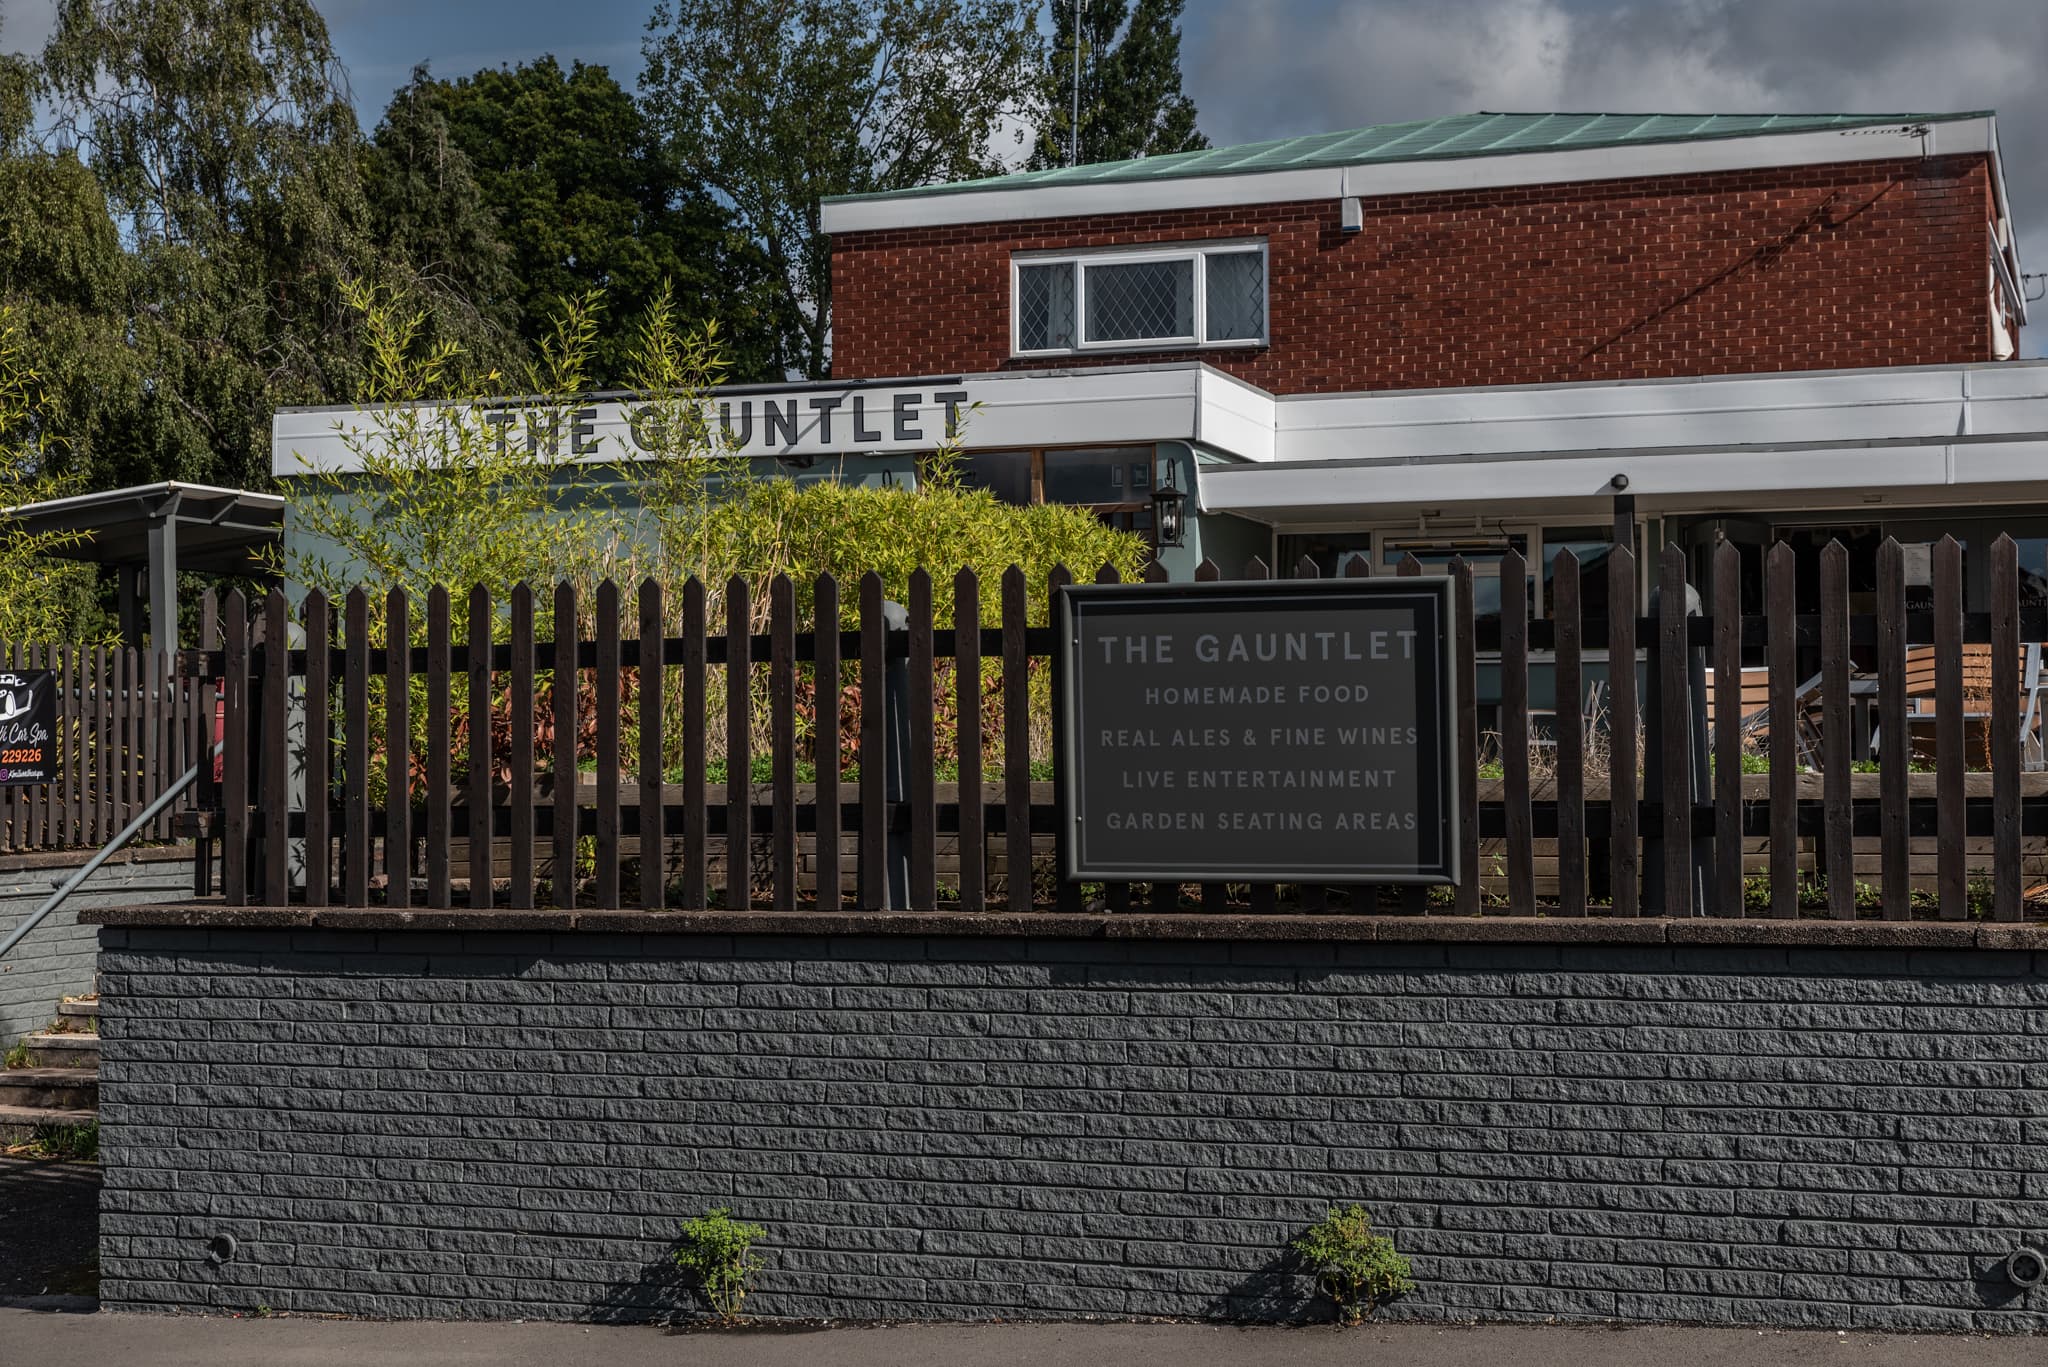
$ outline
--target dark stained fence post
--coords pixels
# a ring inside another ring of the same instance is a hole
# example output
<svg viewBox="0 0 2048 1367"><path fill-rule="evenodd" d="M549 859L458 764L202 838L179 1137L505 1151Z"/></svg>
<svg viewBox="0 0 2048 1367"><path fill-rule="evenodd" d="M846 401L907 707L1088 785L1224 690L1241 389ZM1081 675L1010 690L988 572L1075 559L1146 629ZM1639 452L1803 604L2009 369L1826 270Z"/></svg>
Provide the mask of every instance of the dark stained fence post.
<svg viewBox="0 0 2048 1367"><path fill-rule="evenodd" d="M1741 617L1741 555L1733 544L1723 542L1715 552L1712 573L1715 689L1714 730L1715 870L1711 905L1715 915L1740 917L1743 913L1743 901Z"/></svg>
<svg viewBox="0 0 2048 1367"><path fill-rule="evenodd" d="M666 882L664 789L664 708L665 686L663 594L659 583L649 576L638 589L638 715L639 729L637 829L639 890L642 909L656 912L665 906Z"/></svg>
<svg viewBox="0 0 2048 1367"><path fill-rule="evenodd" d="M594 900L599 908L614 909L620 907L621 811L621 725L624 706L620 637L620 596L617 584L608 578L600 582L596 593L594 698L596 713L595 869Z"/></svg>
<svg viewBox="0 0 2048 1367"><path fill-rule="evenodd" d="M1014 563L1005 570L1001 578L1003 662L1002 690L1004 725L1004 833L1007 906L1013 912L1030 911L1034 898L1034 878L1030 829L1029 662L1026 633L1028 621L1028 584L1022 568Z"/></svg>
<svg viewBox="0 0 2048 1367"><path fill-rule="evenodd" d="M344 610L345 650L343 696L344 767L343 784L343 906L368 906L373 844L368 794L369 744L369 638L367 593L359 585L346 594Z"/></svg>
<svg viewBox="0 0 2048 1367"><path fill-rule="evenodd" d="M707 732L708 728L707 595L703 581L692 575L684 585L683 630L683 708L682 712L684 835L682 887L679 894L681 907L694 911L709 906L708 885Z"/></svg>
<svg viewBox="0 0 2048 1367"><path fill-rule="evenodd" d="M444 585L431 586L428 601L428 638L426 664L426 854L427 906L446 909L451 903L450 845L452 841L451 738L451 630L449 593Z"/></svg>
<svg viewBox="0 0 2048 1367"><path fill-rule="evenodd" d="M1068 842L1072 839L1072 814L1061 804L1057 811L1055 826L1055 910L1064 913L1078 912L1084 907L1080 884L1065 878ZM1055 766L1065 763L1062 709L1063 684L1054 668L1050 688L1053 729L1053 753ZM1073 582L1071 571L1065 565L1057 565L1048 574L1048 625L1058 630L1057 600L1060 590ZM1056 648L1052 658L1057 659Z"/></svg>
<svg viewBox="0 0 2048 1367"><path fill-rule="evenodd" d="M1513 915L1531 915L1534 911L1533 870L1533 827L1530 787L1530 726L1528 696L1528 657L1529 613L1527 564L1520 553L1511 548L1500 559L1502 696L1500 736L1504 780L1503 791L1508 908Z"/></svg>
<svg viewBox="0 0 2048 1367"><path fill-rule="evenodd" d="M1847 551L1838 540L1831 540L1820 555L1820 601L1821 611L1823 820L1828 909L1833 919L1855 919L1854 843L1852 826L1850 672Z"/></svg>
<svg viewBox="0 0 2048 1367"><path fill-rule="evenodd" d="M836 579L827 573L819 576L814 585L815 809L814 879L816 908L821 911L837 911L842 907L840 842L841 838L840 619L840 595Z"/></svg>
<svg viewBox="0 0 2048 1367"><path fill-rule="evenodd" d="M776 574L770 585L770 699L772 810L771 831L772 905L779 910L795 910L798 901L795 771L796 749L795 685L795 605L793 584L785 574Z"/></svg>
<svg viewBox="0 0 2048 1367"><path fill-rule="evenodd" d="M1585 732L1582 710L1582 599L1580 566L1576 553L1564 548L1553 559L1552 611L1555 635L1555 711L1558 893L1560 914L1567 917L1584 917L1587 895L1584 790Z"/></svg>
<svg viewBox="0 0 2048 1367"><path fill-rule="evenodd" d="M508 908L529 909L533 906L536 882L534 862L537 838L534 787L536 777L535 724L536 649L532 589L523 581L513 588L510 603L510 646L508 684L509 714L509 869Z"/></svg>
<svg viewBox="0 0 2048 1367"><path fill-rule="evenodd" d="M1623 544L1610 553L1609 568L1610 822L1609 881L1613 915L1628 918L1641 914L1639 883L1638 743L1637 730L1638 706L1635 663L1636 645L1637 579L1634 553Z"/></svg>
<svg viewBox="0 0 2048 1367"><path fill-rule="evenodd" d="M1909 776L1913 751L1906 718L1906 669L1908 642L1905 619L1904 556L1898 541L1887 536L1877 555L1877 664L1879 684L1880 824L1880 855L1884 917L1889 920L1909 919L1912 913L1909 831Z"/></svg>
<svg viewBox="0 0 2048 1367"><path fill-rule="evenodd" d="M1769 839L1770 915L1782 919L1798 917L1798 798L1797 749L1800 718L1796 710L1796 594L1794 553L1786 543L1777 541L1768 553L1766 567L1766 595L1770 777L1770 835Z"/></svg>
<svg viewBox="0 0 2048 1367"><path fill-rule="evenodd" d="M954 580L955 674L958 760L958 870L961 911L977 913L986 909L985 834L982 779L982 751L983 691L979 583L973 569L961 568Z"/></svg>
<svg viewBox="0 0 2048 1367"><path fill-rule="evenodd" d="M111 653L104 647L95 647L93 675L94 758L93 771L95 777L92 809L96 819L91 844L104 844L113 834L114 805L117 788L118 760L116 753L114 717L114 676L118 663L118 650ZM253 725L258 721L252 711L250 715ZM252 763L261 762L252 752ZM257 774L252 770L252 784Z"/></svg>
<svg viewBox="0 0 2048 1367"><path fill-rule="evenodd" d="M290 812L290 768L289 641L287 605L281 588L270 589L264 605L265 634L262 690L260 807L263 835L262 866L262 901L269 906L285 906L291 901Z"/></svg>
<svg viewBox="0 0 2048 1367"><path fill-rule="evenodd" d="M550 883L553 905L567 910L576 906L579 787L579 641L577 593L571 584L563 580L555 589L553 609L554 644L552 666L553 736L551 750L552 778L552 855Z"/></svg>
<svg viewBox="0 0 2048 1367"><path fill-rule="evenodd" d="M403 589L392 588L387 597L386 664L387 687L385 740L387 773L385 861L388 905L401 908L409 905L412 844L410 780L410 659L408 601Z"/></svg>
<svg viewBox="0 0 2048 1367"><path fill-rule="evenodd" d="M1650 741L1645 785L1660 803L1661 820L1652 840L1656 856L1646 875L1655 892L1648 900L1661 915L1690 916L1698 910L1696 891L1700 873L1693 858L1692 821L1695 765L1705 766L1704 744L1695 756L1693 665L1687 622L1698 603L1687 581L1687 560L1681 547L1669 545L1660 553L1659 582L1655 596L1656 630L1649 683ZM1704 691L1704 675L1698 685Z"/></svg>
<svg viewBox="0 0 2048 1367"><path fill-rule="evenodd" d="M734 574L726 584L726 756L727 760L724 909L745 910L751 906L752 799L751 794L751 601L747 580Z"/></svg>
<svg viewBox="0 0 2048 1367"><path fill-rule="evenodd" d="M1991 609L1992 699L1988 755L1992 770L1993 808L1993 916L2000 921L2017 921L2022 915L2020 775L2022 756L2020 729L2020 649L2018 614L2019 571L2016 544L2009 534L2001 534L1991 547Z"/></svg>
<svg viewBox="0 0 2048 1367"><path fill-rule="evenodd" d="M902 751L907 765L907 799L909 803L910 871L906 905L915 910L930 910L936 906L935 719L934 683L933 590L929 573L921 568L912 572L909 582L906 741Z"/></svg>
<svg viewBox="0 0 2048 1367"><path fill-rule="evenodd" d="M224 900L230 907L248 903L250 765L249 628L246 600L239 589L229 591L223 606L224 753L222 771L223 833L222 858L222 887Z"/></svg>
<svg viewBox="0 0 2048 1367"><path fill-rule="evenodd" d="M861 662L860 667L860 806L861 834L858 867L861 910L881 910L889 905L887 868L889 824L886 809L888 729L886 631L881 577L871 570L862 576L860 587Z"/></svg>
<svg viewBox="0 0 2048 1367"><path fill-rule="evenodd" d="M468 688L467 692L468 762L466 829L469 851L469 905L474 909L491 909L494 901L494 759L492 693L493 604L488 588L480 584L473 586L468 599Z"/></svg>
<svg viewBox="0 0 2048 1367"><path fill-rule="evenodd" d="M303 604L307 653L306 684L304 698L305 879L307 904L315 907L328 905L331 887L331 784L333 755L331 678L332 612L325 594L316 588L309 590ZM153 686L155 662L160 658L153 650L149 655Z"/></svg>
<svg viewBox="0 0 2048 1367"><path fill-rule="evenodd" d="M1939 915L1944 921L1967 918L1965 728L1962 669L1963 605L1962 546L1951 536L1944 536L1934 550L1932 577L1936 676L1936 783L1937 795Z"/></svg>
<svg viewBox="0 0 2048 1367"><path fill-rule="evenodd" d="M1455 636L1454 672L1457 725L1455 757L1458 785L1460 882L1455 892L1454 910L1461 915L1478 915L1481 901L1478 777L1478 725L1476 687L1476 609L1472 565L1461 556L1455 556L1449 566L1454 588Z"/></svg>
<svg viewBox="0 0 2048 1367"><path fill-rule="evenodd" d="M220 723L215 714L220 705L219 682L210 665L199 680L199 703L192 721L200 737L197 752L206 758L199 768L199 790L194 801L201 812L219 812L222 790L213 768L213 733ZM92 819L85 757L91 743L84 694L93 667L83 649L78 654L78 747L71 756L78 762L72 797L80 841L86 840ZM221 649L221 614L211 588L199 595L199 650L210 652ZM212 836L202 836L195 857L195 891L204 896L213 892L213 862L209 856L213 842Z"/></svg>

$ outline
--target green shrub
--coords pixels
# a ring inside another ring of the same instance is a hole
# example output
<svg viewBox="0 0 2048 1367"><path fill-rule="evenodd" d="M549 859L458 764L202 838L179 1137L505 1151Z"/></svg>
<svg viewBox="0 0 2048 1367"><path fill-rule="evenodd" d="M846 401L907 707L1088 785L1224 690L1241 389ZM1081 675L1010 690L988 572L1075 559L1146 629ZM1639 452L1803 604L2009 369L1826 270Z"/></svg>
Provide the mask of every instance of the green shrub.
<svg viewBox="0 0 2048 1367"><path fill-rule="evenodd" d="M767 1234L762 1226L732 1219L730 1208L719 1207L684 1224L680 1242L673 1255L678 1267L695 1277L697 1289L714 1312L724 1321L736 1320L754 1275L764 1264L751 1247Z"/></svg>
<svg viewBox="0 0 2048 1367"><path fill-rule="evenodd" d="M1333 1300L1341 1323L1356 1324L1371 1315L1380 1303L1414 1289L1410 1260L1396 1251L1391 1237L1374 1232L1365 1208L1355 1204L1346 1209L1330 1208L1324 1218L1291 1244L1311 1272L1319 1292Z"/></svg>

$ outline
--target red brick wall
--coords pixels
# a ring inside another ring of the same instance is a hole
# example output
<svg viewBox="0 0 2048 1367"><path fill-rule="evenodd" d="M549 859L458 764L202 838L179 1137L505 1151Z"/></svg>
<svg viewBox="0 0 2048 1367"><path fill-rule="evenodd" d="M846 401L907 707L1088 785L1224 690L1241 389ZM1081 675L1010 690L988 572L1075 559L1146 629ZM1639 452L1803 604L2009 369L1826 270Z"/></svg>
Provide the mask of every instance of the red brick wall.
<svg viewBox="0 0 2048 1367"><path fill-rule="evenodd" d="M1275 393L1482 385L1781 370L1949 363L1988 359L1987 224L1991 199L1986 157L1969 156L1368 198L1363 232L1341 233L1336 199L1245 207L841 234L834 242L834 376L864 378L1037 368L1052 364L1117 364L1191 354L1185 350L1022 360L1009 357L1008 261L1012 251L1252 236L1270 241L1269 347L1199 352L1212 363Z"/></svg>

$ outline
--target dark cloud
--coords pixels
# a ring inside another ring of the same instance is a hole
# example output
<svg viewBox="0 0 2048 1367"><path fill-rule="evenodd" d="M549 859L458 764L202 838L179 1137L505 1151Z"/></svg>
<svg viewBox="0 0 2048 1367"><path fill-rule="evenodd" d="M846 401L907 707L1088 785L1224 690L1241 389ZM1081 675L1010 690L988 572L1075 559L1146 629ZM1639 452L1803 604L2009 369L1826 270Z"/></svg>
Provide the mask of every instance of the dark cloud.
<svg viewBox="0 0 2048 1367"><path fill-rule="evenodd" d="M1995 108L2022 257L2031 268L2048 269L2048 85L2038 70L2048 55L2048 2L2029 0L1651 0L1634 4L1516 0L1195 0L1186 14L1185 78L1211 140L1220 144L1486 109L1693 112L1925 112Z"/></svg>

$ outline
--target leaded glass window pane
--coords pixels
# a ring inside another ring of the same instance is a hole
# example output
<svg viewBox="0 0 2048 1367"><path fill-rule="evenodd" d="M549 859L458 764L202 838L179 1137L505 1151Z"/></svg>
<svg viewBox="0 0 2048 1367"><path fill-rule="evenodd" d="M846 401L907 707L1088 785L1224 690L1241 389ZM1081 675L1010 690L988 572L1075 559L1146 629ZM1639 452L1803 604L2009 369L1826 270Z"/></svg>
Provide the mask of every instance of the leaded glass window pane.
<svg viewBox="0 0 2048 1367"><path fill-rule="evenodd" d="M1212 254L1206 257L1206 340L1219 341L1262 338L1265 330L1265 284L1262 253L1254 251Z"/></svg>
<svg viewBox="0 0 2048 1367"><path fill-rule="evenodd" d="M1087 335L1090 342L1116 342L1193 336L1193 261L1182 259L1088 266L1087 285Z"/></svg>
<svg viewBox="0 0 2048 1367"><path fill-rule="evenodd" d="M1041 265L1025 265L1018 268L1017 301L1019 350L1026 351L1070 348L1074 343L1074 265L1069 262Z"/></svg>

